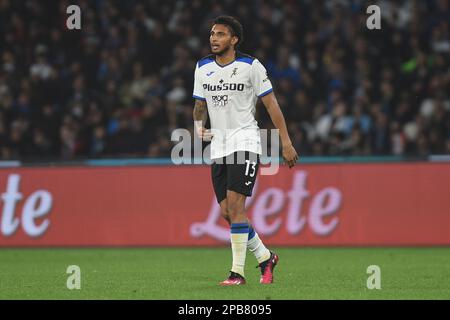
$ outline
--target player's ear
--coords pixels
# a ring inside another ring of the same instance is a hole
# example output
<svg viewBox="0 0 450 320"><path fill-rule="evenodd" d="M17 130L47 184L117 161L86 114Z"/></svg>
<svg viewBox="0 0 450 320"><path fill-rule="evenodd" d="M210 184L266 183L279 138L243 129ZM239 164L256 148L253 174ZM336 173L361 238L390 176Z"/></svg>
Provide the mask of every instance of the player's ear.
<svg viewBox="0 0 450 320"><path fill-rule="evenodd" d="M234 46L238 43L239 39L237 36L233 36L231 40L231 44Z"/></svg>

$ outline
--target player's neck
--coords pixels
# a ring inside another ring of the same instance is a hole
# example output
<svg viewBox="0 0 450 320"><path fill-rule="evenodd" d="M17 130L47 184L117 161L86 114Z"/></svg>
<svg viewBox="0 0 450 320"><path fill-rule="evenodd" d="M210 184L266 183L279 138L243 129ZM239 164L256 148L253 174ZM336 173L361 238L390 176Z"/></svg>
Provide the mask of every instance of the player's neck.
<svg viewBox="0 0 450 320"><path fill-rule="evenodd" d="M230 49L222 54L223 55L216 55L216 62L221 65L226 65L230 63L235 60L236 56L236 52L234 49Z"/></svg>

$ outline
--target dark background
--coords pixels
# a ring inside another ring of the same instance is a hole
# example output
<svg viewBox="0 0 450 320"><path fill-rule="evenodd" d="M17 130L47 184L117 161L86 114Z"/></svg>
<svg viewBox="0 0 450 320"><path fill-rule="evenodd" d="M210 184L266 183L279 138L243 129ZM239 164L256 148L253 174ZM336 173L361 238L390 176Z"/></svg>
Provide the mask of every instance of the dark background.
<svg viewBox="0 0 450 320"><path fill-rule="evenodd" d="M209 33L212 19L221 14L234 15L243 23L245 39L241 50L258 58L267 68L297 151L303 156L360 155L395 155L419 157L435 154L450 154L450 37L449 33L450 7L448 0L420 1L227 1L158 1L107 0L85 1L0 0L0 160L59 160L112 157L169 157L171 148L170 133L175 128L192 128L192 97L193 75L196 61L209 53ZM367 30L366 25L366 7L372 4L380 5L382 18L381 30ZM66 26L66 9L71 3L81 6L81 30L68 30ZM273 128L264 106L258 102L258 120L261 128Z"/></svg>

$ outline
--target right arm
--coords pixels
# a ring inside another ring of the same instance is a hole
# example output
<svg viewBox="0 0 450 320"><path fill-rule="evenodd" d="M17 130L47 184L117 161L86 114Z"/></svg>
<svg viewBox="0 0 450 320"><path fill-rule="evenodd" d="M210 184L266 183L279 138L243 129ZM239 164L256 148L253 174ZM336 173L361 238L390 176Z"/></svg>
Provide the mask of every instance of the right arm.
<svg viewBox="0 0 450 320"><path fill-rule="evenodd" d="M193 118L196 123L196 126L198 123L200 127L204 127L202 126L206 123L207 115L207 108L206 101L198 99L195 99L195 104L193 112Z"/></svg>
<svg viewBox="0 0 450 320"><path fill-rule="evenodd" d="M200 138L206 140L210 139L212 136L211 132L204 127L205 124L207 119L207 106L206 101L198 99L196 99L194 108L193 112L194 126L195 130Z"/></svg>
<svg viewBox="0 0 450 320"><path fill-rule="evenodd" d="M193 96L195 99L195 104L193 112L194 125L194 129L199 137L203 140L210 140L212 136L209 130L206 130L205 126L207 118L207 104L204 95L201 76L199 71L198 62L195 69L194 78L194 85Z"/></svg>

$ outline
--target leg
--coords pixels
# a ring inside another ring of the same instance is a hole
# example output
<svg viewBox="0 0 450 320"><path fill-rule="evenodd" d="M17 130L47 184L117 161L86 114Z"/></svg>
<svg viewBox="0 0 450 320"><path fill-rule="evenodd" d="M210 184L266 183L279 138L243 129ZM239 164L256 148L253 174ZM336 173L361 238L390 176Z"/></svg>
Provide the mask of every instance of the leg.
<svg viewBox="0 0 450 320"><path fill-rule="evenodd" d="M216 195L219 194L218 199L220 205L222 217L227 220L231 228L231 242L233 257L232 271L230 277L220 284L227 285L245 284L244 271L246 252L247 248L254 253L259 263L262 275L260 283L272 283L272 271L278 260L278 256L270 252L264 245L250 224L245 211L245 203L246 197L251 195L258 171L259 163L259 157L255 154L246 153L245 158L245 163L235 163L226 167L226 194L223 193L223 183L217 183L219 175L217 170L213 170L213 176L215 176L216 185L220 185L220 189L215 187L216 191Z"/></svg>
<svg viewBox="0 0 450 320"><path fill-rule="evenodd" d="M270 252L264 245L246 217L245 210L245 196L251 196L258 172L259 166L259 157L257 154L248 152L243 153L242 152L235 155L242 160L236 164L232 165L228 168L227 179L227 193L228 205L226 209L228 209L228 216L231 220L236 219L236 222L247 221L249 227L249 231L247 247L253 253L260 264L270 258Z"/></svg>
<svg viewBox="0 0 450 320"><path fill-rule="evenodd" d="M264 245L256 231L253 228L249 219L247 217L247 221L249 228L249 232L248 236L247 249L254 253L256 260L257 258L258 263L262 263L270 258L270 252ZM227 202L227 198L226 198L220 202L221 216L227 221L229 226L231 227L231 222L230 215L228 209Z"/></svg>
<svg viewBox="0 0 450 320"><path fill-rule="evenodd" d="M244 273L246 254L248 240L249 228L245 211L245 200L246 196L235 191L227 190L227 210L229 218L231 222L231 242L233 259L231 271L234 274L244 277Z"/></svg>
<svg viewBox="0 0 450 320"><path fill-rule="evenodd" d="M227 205L227 200L226 198L219 203L221 211L221 215L228 223L231 227L231 221L229 217Z"/></svg>
<svg viewBox="0 0 450 320"><path fill-rule="evenodd" d="M227 168L225 164L214 161L211 167L211 174L213 185L217 200L220 206L221 210L221 215L228 223L232 227L231 221L229 216L227 202ZM227 279L219 284L223 285L238 285L245 284L245 280L243 277L243 270L241 271L238 267L238 273L234 272L233 269L228 279ZM244 246L244 252L246 249Z"/></svg>
<svg viewBox="0 0 450 320"><path fill-rule="evenodd" d="M250 233L250 225L245 212L245 195L243 195L233 191L227 190L227 199L228 217L230 218L232 226L239 226L246 222L249 232L247 236L246 248L253 252L259 263L259 267L261 268L261 277L260 282L265 284L273 282L273 270L279 259L277 255L271 252L266 248L256 232ZM243 258L238 254L236 265L233 259L233 267L243 272L243 266L241 267L245 262L245 255ZM238 245L234 245L239 249L236 250L240 250ZM244 274L236 271L237 273ZM233 240L233 233L232 238Z"/></svg>
<svg viewBox="0 0 450 320"><path fill-rule="evenodd" d="M261 271L260 283L265 284L269 284L273 282L273 272L274 268L278 262L279 258L275 253L273 253L266 248L259 236L253 229L244 211L245 207L245 197L244 200L244 209L241 204L242 200L240 199L242 195L232 191L227 191L227 198L220 202L221 212L222 217L227 221L231 227L232 223L237 223L240 221L244 221L242 215L245 215L245 220L248 224L249 230L246 248L253 252L259 264ZM227 199L231 199L231 210L228 209ZM240 215L236 215L235 213L241 213ZM239 274L243 274L243 270ZM231 197L228 197L229 193ZM235 261L233 260L233 266Z"/></svg>
<svg viewBox="0 0 450 320"><path fill-rule="evenodd" d="M241 154L235 153L221 160L223 164L213 163L212 168L212 175L214 188L221 210L222 217L231 225L232 221L231 215L232 216L242 222L246 221L249 223L248 219L244 220L243 214L245 214L245 197L251 195L257 172L259 163L259 155L239 152ZM244 163L236 163L237 157L240 157L247 162ZM230 159L234 159L232 164L226 165ZM249 170L248 165L251 165L253 170ZM253 162L247 164L251 159Z"/></svg>
<svg viewBox="0 0 450 320"><path fill-rule="evenodd" d="M268 259L269 255L264 254L269 251L267 251L255 230L253 228L249 219L247 217L247 222L249 226L249 232L247 248L256 255L255 256L259 263ZM220 202L221 215L227 222L230 227L231 223L230 215L228 209L227 202L226 198Z"/></svg>
<svg viewBox="0 0 450 320"><path fill-rule="evenodd" d="M253 187L255 183L259 165L259 156L251 153L245 153L244 157L245 163L238 163L230 167L228 171L227 190L228 217L230 218L232 223L238 223L247 222L249 229L247 247L255 256L258 261L261 272L261 276L260 283L273 283L273 270L280 258L266 248L256 232L252 228L247 218L245 211L245 196L251 196Z"/></svg>
<svg viewBox="0 0 450 320"><path fill-rule="evenodd" d="M228 216L232 224L233 223L248 223L248 221L245 210L245 202L246 196L235 191L227 190L227 196L226 201Z"/></svg>
<svg viewBox="0 0 450 320"><path fill-rule="evenodd" d="M227 200L226 198L219 203L221 211L221 215L228 223L231 227L231 221L230 216L228 211ZM250 231L253 230L249 219L247 217L247 221L249 225ZM249 239L250 241L250 238Z"/></svg>
<svg viewBox="0 0 450 320"><path fill-rule="evenodd" d="M249 225L245 210L245 198L250 195L255 181L258 161L251 162L252 170L249 170L250 161L248 153L241 152L237 152L229 156L231 161L227 161L227 179L226 208L227 216L231 223L231 241L233 260L231 272L231 278L242 277L243 279L247 246L249 235Z"/></svg>

